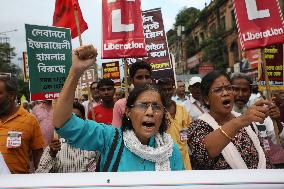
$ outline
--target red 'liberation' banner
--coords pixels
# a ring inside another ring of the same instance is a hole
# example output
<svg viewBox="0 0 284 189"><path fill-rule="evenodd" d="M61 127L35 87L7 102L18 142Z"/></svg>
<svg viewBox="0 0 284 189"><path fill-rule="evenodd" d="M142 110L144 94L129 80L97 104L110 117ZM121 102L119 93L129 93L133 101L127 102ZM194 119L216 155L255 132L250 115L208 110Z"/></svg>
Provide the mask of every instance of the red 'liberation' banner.
<svg viewBox="0 0 284 189"><path fill-rule="evenodd" d="M122 0L102 0L102 15L103 31L102 54L103 59L121 58L138 57L143 57L147 56L146 46L144 38L142 22L141 7L141 0L130 1Z"/></svg>
<svg viewBox="0 0 284 189"><path fill-rule="evenodd" d="M278 0L234 0L234 5L236 18L239 32L239 36L241 44L243 50L251 49L259 47L263 47L279 43L284 43L284 24L282 15Z"/></svg>

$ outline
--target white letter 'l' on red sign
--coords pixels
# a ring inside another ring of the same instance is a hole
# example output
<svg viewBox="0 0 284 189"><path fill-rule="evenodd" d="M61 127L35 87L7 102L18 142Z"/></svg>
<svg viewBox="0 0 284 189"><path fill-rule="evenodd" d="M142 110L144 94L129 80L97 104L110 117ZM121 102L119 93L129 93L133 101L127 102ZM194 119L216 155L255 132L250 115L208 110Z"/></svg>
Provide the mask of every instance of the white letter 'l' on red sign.
<svg viewBox="0 0 284 189"><path fill-rule="evenodd" d="M253 20L257 19L262 18L270 17L270 13L268 9L262 10L258 10L257 7L256 0L245 0L246 6L248 17L249 20Z"/></svg>
<svg viewBox="0 0 284 189"><path fill-rule="evenodd" d="M127 32L134 31L134 24L122 24L121 11L121 9L117 9L112 11L112 32ZM108 3L114 3L118 0L108 0ZM135 3L135 0L125 0L129 2Z"/></svg>

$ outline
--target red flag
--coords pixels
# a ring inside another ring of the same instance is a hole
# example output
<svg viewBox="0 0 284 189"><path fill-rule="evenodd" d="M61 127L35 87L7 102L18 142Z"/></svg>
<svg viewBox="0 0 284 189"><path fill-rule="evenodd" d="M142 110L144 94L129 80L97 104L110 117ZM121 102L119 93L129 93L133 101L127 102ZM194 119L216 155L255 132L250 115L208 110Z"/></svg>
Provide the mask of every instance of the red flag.
<svg viewBox="0 0 284 189"><path fill-rule="evenodd" d="M78 15L78 19L81 33L83 33L88 27L87 23L84 21L81 10L78 3L78 0L56 0L55 9L53 17L53 26L55 26L69 28L71 29L71 35L73 39L79 35L78 32L76 25L75 17L74 14L74 10L77 11Z"/></svg>

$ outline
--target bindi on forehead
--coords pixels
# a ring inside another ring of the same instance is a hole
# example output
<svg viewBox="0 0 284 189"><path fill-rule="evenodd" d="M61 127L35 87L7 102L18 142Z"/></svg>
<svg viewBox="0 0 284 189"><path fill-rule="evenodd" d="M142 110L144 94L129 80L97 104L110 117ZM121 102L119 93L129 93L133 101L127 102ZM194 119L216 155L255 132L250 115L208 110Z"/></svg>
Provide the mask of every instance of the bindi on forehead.
<svg viewBox="0 0 284 189"><path fill-rule="evenodd" d="M217 86L221 86L219 87L224 86L230 85L230 83L226 77L221 77L217 78L213 83L212 86L216 87Z"/></svg>

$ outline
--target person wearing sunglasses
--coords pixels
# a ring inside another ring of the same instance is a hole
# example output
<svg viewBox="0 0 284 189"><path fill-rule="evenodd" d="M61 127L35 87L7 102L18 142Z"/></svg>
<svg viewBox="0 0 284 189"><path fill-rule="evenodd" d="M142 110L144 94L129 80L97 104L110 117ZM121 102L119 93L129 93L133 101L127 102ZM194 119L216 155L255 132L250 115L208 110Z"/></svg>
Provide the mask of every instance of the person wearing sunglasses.
<svg viewBox="0 0 284 189"><path fill-rule="evenodd" d="M160 171L183 170L184 168L180 152L173 140L166 132L168 125L165 108L166 103L163 97L156 88L148 85L136 87L130 93L126 103L126 107L125 114L122 120L122 127L118 129L107 125L98 123L91 120L83 120L72 114L72 102L78 81L83 72L93 65L96 61L97 51L92 45L88 46L82 46L74 50L72 56L72 65L70 69L69 74L54 109L54 125L59 135L67 140L72 146L83 149L92 151L97 150L101 153L100 170L104 172L113 171L111 172L122 171Z"/></svg>
<svg viewBox="0 0 284 189"><path fill-rule="evenodd" d="M257 136L251 127L247 127L253 122L261 122L267 117L269 101L263 100L258 101L250 107L241 115L233 111L234 99L233 88L230 82L230 78L225 72L219 71L213 71L205 76L202 80L201 85L201 91L205 104L209 110L209 112L204 114L190 124L188 131L188 143L192 151L191 160L193 169L205 169L209 170L216 169L260 169L271 168L271 165L266 156Z"/></svg>

